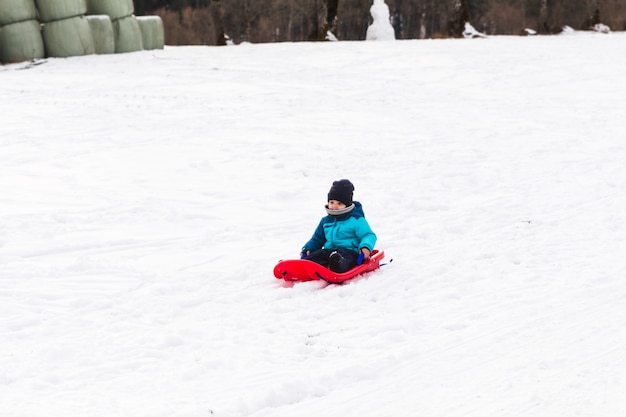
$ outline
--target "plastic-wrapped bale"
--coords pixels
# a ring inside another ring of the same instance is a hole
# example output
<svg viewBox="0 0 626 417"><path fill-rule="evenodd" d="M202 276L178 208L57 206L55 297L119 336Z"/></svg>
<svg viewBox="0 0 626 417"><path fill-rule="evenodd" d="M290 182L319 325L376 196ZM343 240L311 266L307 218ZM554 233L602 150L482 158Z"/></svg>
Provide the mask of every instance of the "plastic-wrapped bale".
<svg viewBox="0 0 626 417"><path fill-rule="evenodd" d="M159 16L140 16L136 18L137 20L142 34L143 50L164 49L164 33L163 22Z"/></svg>
<svg viewBox="0 0 626 417"><path fill-rule="evenodd" d="M112 21L130 16L134 13L134 9L133 0L87 0L87 14L92 15L108 15Z"/></svg>
<svg viewBox="0 0 626 417"><path fill-rule="evenodd" d="M19 62L43 58L45 55L40 23L36 20L28 20L11 24L0 27L0 62L5 63Z"/></svg>
<svg viewBox="0 0 626 417"><path fill-rule="evenodd" d="M39 14L39 20L43 22L49 22L66 19L72 17L83 15L87 12L87 5L86 0L34 0Z"/></svg>
<svg viewBox="0 0 626 417"><path fill-rule="evenodd" d="M95 53L94 42L89 23L84 16L79 16L51 22L44 24L42 33L47 57L65 57L86 55Z"/></svg>
<svg viewBox="0 0 626 417"><path fill-rule="evenodd" d="M115 53L122 53L139 51L143 49L142 36L138 21L135 16L130 16L125 18L114 20L113 25L115 48Z"/></svg>
<svg viewBox="0 0 626 417"><path fill-rule="evenodd" d="M115 47L113 26L110 17L107 15L88 15L86 18L90 26L94 44L95 54L111 54L115 53Z"/></svg>
<svg viewBox="0 0 626 417"><path fill-rule="evenodd" d="M0 26L3 26L28 20L35 20L37 17L37 12L34 0L0 0Z"/></svg>

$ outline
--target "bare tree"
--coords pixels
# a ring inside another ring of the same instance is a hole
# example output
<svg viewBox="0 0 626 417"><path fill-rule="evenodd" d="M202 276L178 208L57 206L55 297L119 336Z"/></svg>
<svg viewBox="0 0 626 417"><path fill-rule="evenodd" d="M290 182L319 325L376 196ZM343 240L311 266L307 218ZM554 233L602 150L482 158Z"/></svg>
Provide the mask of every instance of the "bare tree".
<svg viewBox="0 0 626 417"><path fill-rule="evenodd" d="M586 21L584 25L584 29L593 27L597 24L601 23L600 10L599 0L587 0L586 5L587 17Z"/></svg>
<svg viewBox="0 0 626 417"><path fill-rule="evenodd" d="M548 13L547 0L540 0L539 13L538 20L539 28L539 32L542 33L549 33L548 18Z"/></svg>
<svg viewBox="0 0 626 417"><path fill-rule="evenodd" d="M468 0L451 0L449 13L448 18L448 35L451 37L461 37L464 30L465 23L470 21L470 17Z"/></svg>
<svg viewBox="0 0 626 417"><path fill-rule="evenodd" d="M135 14L140 15L144 14L145 10L145 0L134 0L134 8Z"/></svg>
<svg viewBox="0 0 626 417"><path fill-rule="evenodd" d="M222 6L220 0L212 0L211 2L210 9L213 22L214 34L217 44L217 45L224 46L226 45L226 40L223 23L223 11Z"/></svg>
<svg viewBox="0 0 626 417"><path fill-rule="evenodd" d="M337 18L338 12L339 0L324 0L325 15L322 21L322 25L318 35L318 40L327 40L329 31L334 34L336 32Z"/></svg>
<svg viewBox="0 0 626 417"><path fill-rule="evenodd" d="M371 20L369 10L373 0L133 0L137 14L152 14L157 11L163 17L166 33L166 44L224 44L227 34L236 42L316 41L326 39L329 30L341 40L363 40ZM565 24L584 31L597 23L607 24L613 31L626 30L626 0L385 0L390 9L402 17L403 27L402 38L411 39L462 36L465 22L470 22L483 32L493 34L518 34L528 27L544 34L559 32Z"/></svg>
<svg viewBox="0 0 626 417"><path fill-rule="evenodd" d="M626 30L626 3L622 0L602 0L600 5L602 22L610 26L612 30L617 30L622 31Z"/></svg>

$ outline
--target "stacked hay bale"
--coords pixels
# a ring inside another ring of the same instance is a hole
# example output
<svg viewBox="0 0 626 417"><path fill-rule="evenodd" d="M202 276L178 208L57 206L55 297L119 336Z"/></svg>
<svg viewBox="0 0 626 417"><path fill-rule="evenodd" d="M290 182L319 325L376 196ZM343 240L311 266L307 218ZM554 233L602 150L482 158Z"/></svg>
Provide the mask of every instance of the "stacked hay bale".
<svg viewBox="0 0 626 417"><path fill-rule="evenodd" d="M141 31L143 42L143 47L145 50L162 49L164 48L164 31L162 19L158 16L141 16L137 18Z"/></svg>
<svg viewBox="0 0 626 417"><path fill-rule="evenodd" d="M0 0L0 63L17 62L46 57L70 57L97 53L102 54L132 52L144 49L164 49L164 32L162 20L159 16L143 16L138 18L134 16L133 0Z"/></svg>
<svg viewBox="0 0 626 417"><path fill-rule="evenodd" d="M24 61L35 59L43 58L45 54L40 24L36 19L37 13L34 0L0 0L0 63L8 63Z"/></svg>
<svg viewBox="0 0 626 417"><path fill-rule="evenodd" d="M97 54L111 54L115 53L115 44L113 26L110 17L107 15L87 15L87 20L91 28L92 35L94 40L95 52Z"/></svg>
<svg viewBox="0 0 626 417"><path fill-rule="evenodd" d="M98 0L87 0L87 10L89 15L108 15L112 22L114 37L115 52L120 53L138 51L143 49L142 36L136 17L134 15L134 6L132 0L110 0L106 1Z"/></svg>
<svg viewBox="0 0 626 417"><path fill-rule="evenodd" d="M95 53L94 41L89 24L85 16L87 9L86 0L36 0L36 4L40 19L43 23L43 39L47 57L65 57L86 55Z"/></svg>

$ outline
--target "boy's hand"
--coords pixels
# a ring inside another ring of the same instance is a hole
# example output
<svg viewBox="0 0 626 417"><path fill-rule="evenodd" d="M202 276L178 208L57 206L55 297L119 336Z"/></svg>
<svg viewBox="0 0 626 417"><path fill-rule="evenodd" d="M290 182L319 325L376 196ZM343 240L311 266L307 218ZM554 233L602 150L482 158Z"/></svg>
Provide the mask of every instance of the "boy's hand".
<svg viewBox="0 0 626 417"><path fill-rule="evenodd" d="M310 255L310 251L306 250L303 250L300 254L300 258L303 259L309 256Z"/></svg>
<svg viewBox="0 0 626 417"><path fill-rule="evenodd" d="M360 249L360 253L357 260L357 265L361 265L362 264L364 260L369 260L370 256L370 252L369 249L365 248Z"/></svg>

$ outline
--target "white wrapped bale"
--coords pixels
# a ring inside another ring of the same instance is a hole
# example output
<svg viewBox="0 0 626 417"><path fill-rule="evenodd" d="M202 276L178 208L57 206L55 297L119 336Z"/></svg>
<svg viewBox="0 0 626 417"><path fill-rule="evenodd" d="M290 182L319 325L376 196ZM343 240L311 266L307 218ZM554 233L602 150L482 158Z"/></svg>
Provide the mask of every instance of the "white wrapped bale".
<svg viewBox="0 0 626 417"><path fill-rule="evenodd" d="M0 26L3 26L28 20L35 20L37 17L37 12L34 0L0 0Z"/></svg>
<svg viewBox="0 0 626 417"><path fill-rule="evenodd" d="M72 17L83 15L87 12L87 5L86 0L34 0L39 14L39 20L43 22L48 22L66 19Z"/></svg>
<svg viewBox="0 0 626 417"><path fill-rule="evenodd" d="M139 16L137 19L142 34L143 50L164 49L164 33L163 22L159 16Z"/></svg>
<svg viewBox="0 0 626 417"><path fill-rule="evenodd" d="M0 27L0 62L5 63L19 62L42 58L45 56L40 24L37 20L28 20Z"/></svg>
<svg viewBox="0 0 626 417"><path fill-rule="evenodd" d="M43 29L43 38L47 57L65 57L86 55L95 53L94 42L89 24L84 15L51 22L44 24Z"/></svg>
<svg viewBox="0 0 626 417"><path fill-rule="evenodd" d="M86 18L89 24L94 42L95 54L111 54L115 53L115 47L113 26L110 17L107 15L88 15Z"/></svg>
<svg viewBox="0 0 626 417"><path fill-rule="evenodd" d="M142 36L137 20L135 16L131 16L120 19L114 20L113 27L115 43L115 53L122 53L139 51L143 49Z"/></svg>
<svg viewBox="0 0 626 417"><path fill-rule="evenodd" d="M87 0L87 14L92 15L108 15L112 21L122 18L130 16L134 13L134 9L133 0Z"/></svg>

